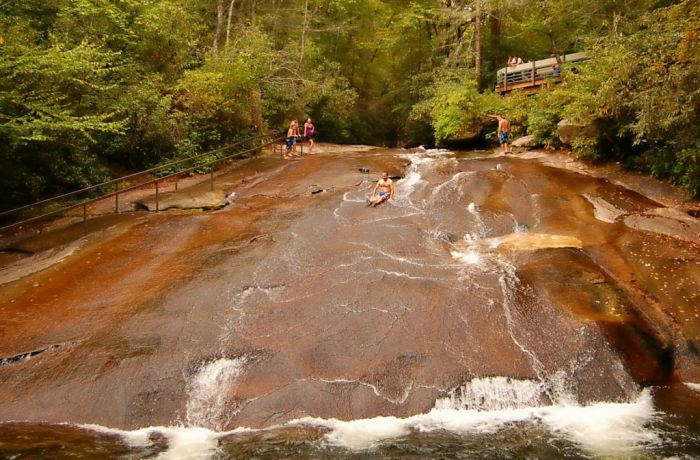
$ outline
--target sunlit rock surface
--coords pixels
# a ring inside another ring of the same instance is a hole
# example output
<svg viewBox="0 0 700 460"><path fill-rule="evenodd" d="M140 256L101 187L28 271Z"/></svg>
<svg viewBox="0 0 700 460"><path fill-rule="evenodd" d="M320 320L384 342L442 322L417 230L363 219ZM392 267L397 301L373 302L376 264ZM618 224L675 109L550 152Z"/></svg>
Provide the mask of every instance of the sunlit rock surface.
<svg viewBox="0 0 700 460"><path fill-rule="evenodd" d="M237 199L221 211L124 215L104 229L91 229L89 241L46 264L24 260L36 269L19 272L0 287L0 359L21 356L36 349L44 352L0 365L0 419L101 424L120 429L185 424L217 430L271 426L306 417L348 420L385 416L410 417L426 413L461 387L473 392L478 379L501 377L521 382L539 405L637 402L641 386L678 380L698 382L700 252L695 241L624 224L619 217L657 213L662 204L609 182L518 158L495 157L488 152L399 151L356 147L320 146L317 156L284 162L272 157L249 162L218 180L236 193ZM395 199L377 208L366 208L365 200L382 170L397 178Z"/></svg>

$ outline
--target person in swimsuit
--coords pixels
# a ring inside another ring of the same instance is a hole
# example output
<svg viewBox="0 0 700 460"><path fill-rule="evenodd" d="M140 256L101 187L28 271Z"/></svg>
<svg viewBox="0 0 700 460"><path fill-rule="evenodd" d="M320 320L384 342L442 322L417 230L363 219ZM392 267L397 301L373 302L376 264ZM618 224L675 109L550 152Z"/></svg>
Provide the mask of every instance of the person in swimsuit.
<svg viewBox="0 0 700 460"><path fill-rule="evenodd" d="M298 118L294 118L293 120L294 128L294 134L295 142L292 148L293 157L294 156L300 157L302 155L297 153L297 148L296 144L299 140L301 137L299 131L299 122Z"/></svg>
<svg viewBox="0 0 700 460"><path fill-rule="evenodd" d="M367 201L367 205L374 207L389 199L393 199L394 191L394 187L393 182L388 176L388 172L383 172L380 180L378 181L373 190L372 195Z"/></svg>
<svg viewBox="0 0 700 460"><path fill-rule="evenodd" d="M308 153L311 155L313 154L314 140L314 135L315 129L311 119L312 118L308 118L304 126L304 134L305 138L309 141L309 149Z"/></svg>
<svg viewBox="0 0 700 460"><path fill-rule="evenodd" d="M284 159L291 159L294 157L294 153L296 141L296 130L294 119L290 124L288 129L286 138L285 138L287 149L284 155Z"/></svg>
<svg viewBox="0 0 700 460"><path fill-rule="evenodd" d="M498 115L488 115L488 117L498 119L498 128L497 130L499 142L501 146L501 149L504 154L512 153L509 143L509 135L511 128L509 120L505 118Z"/></svg>

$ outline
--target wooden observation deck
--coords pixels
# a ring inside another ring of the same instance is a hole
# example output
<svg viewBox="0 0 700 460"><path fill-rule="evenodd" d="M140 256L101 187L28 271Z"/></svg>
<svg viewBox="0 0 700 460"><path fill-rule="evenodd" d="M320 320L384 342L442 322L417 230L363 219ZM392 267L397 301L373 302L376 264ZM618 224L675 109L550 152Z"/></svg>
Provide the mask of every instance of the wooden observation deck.
<svg viewBox="0 0 700 460"><path fill-rule="evenodd" d="M520 89L527 91L533 91L542 86L561 81L561 77L564 66L571 63L588 59L587 55L583 52L579 52L560 56L561 67L554 57L503 68L497 71L497 80L495 91L501 94L505 94L513 90Z"/></svg>

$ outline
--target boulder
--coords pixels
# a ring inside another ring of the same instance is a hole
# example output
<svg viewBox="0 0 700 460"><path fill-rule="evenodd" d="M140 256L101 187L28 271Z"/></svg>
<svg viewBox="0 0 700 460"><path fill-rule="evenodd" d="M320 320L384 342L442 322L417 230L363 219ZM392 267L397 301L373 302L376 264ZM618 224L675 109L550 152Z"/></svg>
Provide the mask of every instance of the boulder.
<svg viewBox="0 0 700 460"><path fill-rule="evenodd" d="M534 146L534 136L532 135L528 135L519 138L513 141L512 144L513 147L525 148L529 148Z"/></svg>
<svg viewBox="0 0 700 460"><path fill-rule="evenodd" d="M589 125L577 124L564 119L557 124L557 130L560 141L564 144L568 145L572 145L575 139L584 136L591 136L594 134L593 127Z"/></svg>
<svg viewBox="0 0 700 460"><path fill-rule="evenodd" d="M164 193L159 196L157 208L161 211L168 209L212 209L221 207L225 205L227 196L225 192L221 190L203 192L183 191ZM135 202L136 209L144 209L150 211L156 211L156 200L154 195L146 199Z"/></svg>

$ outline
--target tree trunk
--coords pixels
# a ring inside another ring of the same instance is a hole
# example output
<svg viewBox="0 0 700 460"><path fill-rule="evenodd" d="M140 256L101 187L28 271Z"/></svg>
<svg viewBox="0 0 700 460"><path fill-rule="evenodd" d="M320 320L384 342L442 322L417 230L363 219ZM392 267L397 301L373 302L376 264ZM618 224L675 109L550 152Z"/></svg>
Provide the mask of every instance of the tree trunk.
<svg viewBox="0 0 700 460"><path fill-rule="evenodd" d="M226 34L226 38L225 47L228 48L230 39L230 33L232 21L233 10L235 2L235 0L231 0L229 4L228 13L227 25Z"/></svg>
<svg viewBox="0 0 700 460"><path fill-rule="evenodd" d="M476 0L475 35L475 69L476 75L477 87L479 87L481 79L481 75L482 61L481 57L482 43L482 36L481 23L482 9L481 0Z"/></svg>
<svg viewBox="0 0 700 460"><path fill-rule="evenodd" d="M301 49L299 62L298 66L298 70L301 70L305 52L305 46L306 36L308 28L308 0L305 0L304 5L304 16L302 28L301 43Z"/></svg>
<svg viewBox="0 0 700 460"><path fill-rule="evenodd" d="M249 96L250 108L251 124L258 133L263 133L266 127L264 125L262 102L262 98L260 90L256 89L250 91Z"/></svg>
<svg viewBox="0 0 700 460"><path fill-rule="evenodd" d="M547 34L550 41L551 52L555 57L557 62L561 65L560 55L555 36L554 31L552 27L551 20L552 16L549 10L549 6L546 0L542 0L540 5L542 10L544 23L546 24L547 30Z"/></svg>
<svg viewBox="0 0 700 460"><path fill-rule="evenodd" d="M217 0L217 20L216 25L213 42L213 49L215 53L218 51L221 33L223 28L224 16L224 8L225 10L224 0Z"/></svg>

